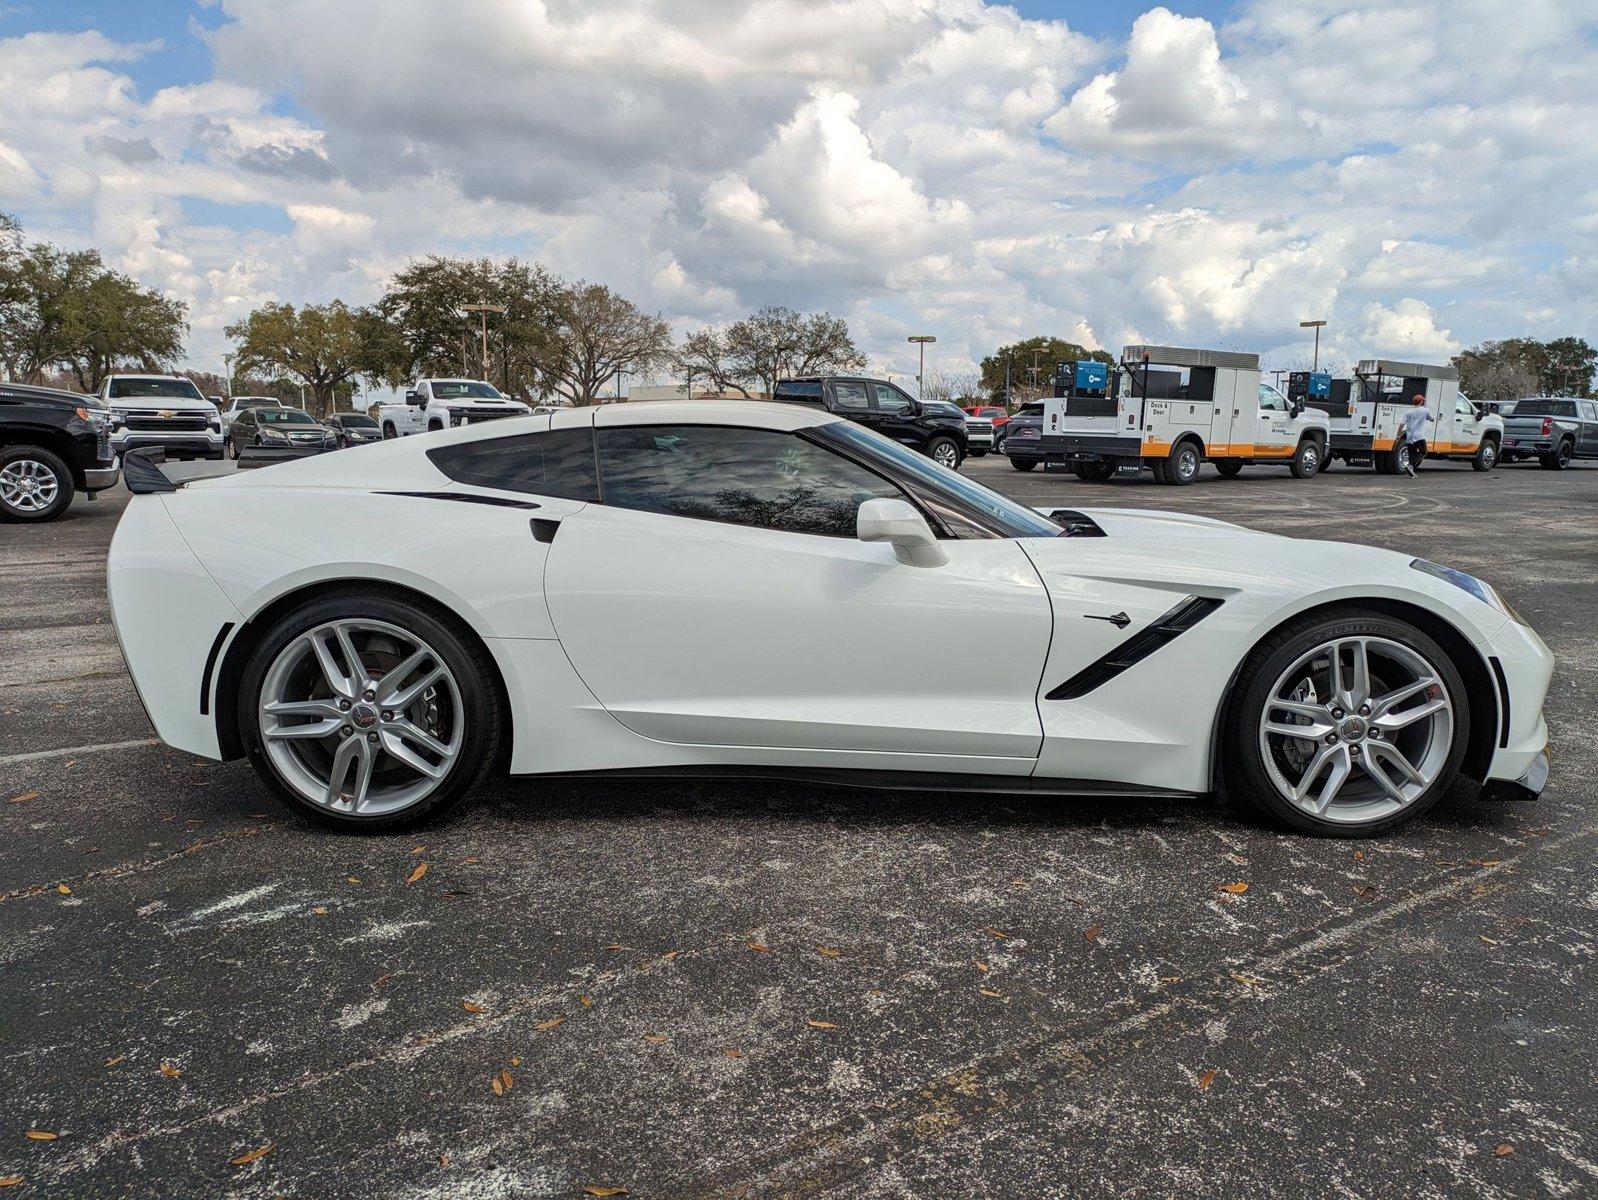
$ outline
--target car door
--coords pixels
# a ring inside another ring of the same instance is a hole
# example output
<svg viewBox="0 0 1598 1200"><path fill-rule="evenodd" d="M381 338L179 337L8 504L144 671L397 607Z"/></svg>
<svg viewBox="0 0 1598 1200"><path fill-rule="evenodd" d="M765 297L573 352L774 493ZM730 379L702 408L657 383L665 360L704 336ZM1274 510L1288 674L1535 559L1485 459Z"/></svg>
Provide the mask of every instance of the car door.
<svg viewBox="0 0 1598 1200"><path fill-rule="evenodd" d="M1290 407L1287 401L1275 387L1262 382L1257 385L1258 406L1253 439L1255 456L1261 458L1288 458L1296 446L1290 418Z"/></svg>
<svg viewBox="0 0 1598 1200"><path fill-rule="evenodd" d="M1590 400L1580 400L1578 405L1581 416L1581 422L1578 446L1582 456L1598 457L1598 402Z"/></svg>
<svg viewBox="0 0 1598 1200"><path fill-rule="evenodd" d="M606 709L633 732L668 743L772 749L774 761L824 761L837 766L1028 773L1042 741L1035 696L1052 629L1052 612L1037 571L1014 539L946 540L949 562L939 567L906 566L888 545L863 543L854 536L857 508L864 498L905 498L890 481L794 433L707 425L648 425L602 409L595 422L603 500L562 521L545 573L546 602L573 668ZM970 636L974 619L1002 621L1007 635L998 641Z"/></svg>
<svg viewBox="0 0 1598 1200"><path fill-rule="evenodd" d="M921 406L895 385L878 381L870 384L875 408L879 415L879 431L904 445L920 448L927 438L928 430L920 421Z"/></svg>
<svg viewBox="0 0 1598 1200"><path fill-rule="evenodd" d="M1439 430L1439 437L1447 437L1449 441L1448 452L1459 454L1473 454L1479 446L1481 437L1479 417L1473 404L1466 397L1455 397L1450 431L1445 435L1443 430Z"/></svg>
<svg viewBox="0 0 1598 1200"><path fill-rule="evenodd" d="M246 409L235 416L230 434L235 450L240 450L253 443L255 432L255 422L256 414L254 409Z"/></svg>
<svg viewBox="0 0 1598 1200"><path fill-rule="evenodd" d="M838 415L881 432L881 422L872 393L867 383L861 380L833 380L826 383L828 409Z"/></svg>

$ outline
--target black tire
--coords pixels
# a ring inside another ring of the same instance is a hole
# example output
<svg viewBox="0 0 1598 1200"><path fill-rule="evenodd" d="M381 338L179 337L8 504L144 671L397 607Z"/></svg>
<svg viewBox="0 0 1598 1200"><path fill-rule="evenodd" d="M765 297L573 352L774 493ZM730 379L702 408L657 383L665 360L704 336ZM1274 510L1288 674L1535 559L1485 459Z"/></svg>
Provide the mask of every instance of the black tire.
<svg viewBox="0 0 1598 1200"><path fill-rule="evenodd" d="M1225 478L1233 478L1238 477L1244 465L1240 460L1232 459L1216 460L1213 464L1220 475Z"/></svg>
<svg viewBox="0 0 1598 1200"><path fill-rule="evenodd" d="M45 481L52 481L56 490L55 497L40 508L31 507L41 492L21 493L16 504L7 499L5 490L0 490L0 521L15 523L42 523L58 518L70 507L74 493L73 477L66 463L54 453L41 447L23 444L0 448L0 473L15 466L18 472L28 472L27 480L19 478L19 487L37 477L37 485L47 485Z"/></svg>
<svg viewBox="0 0 1598 1200"><path fill-rule="evenodd" d="M1114 474L1116 470L1115 462L1107 460L1093 460L1073 463L1073 470L1081 480L1091 482L1104 482L1109 480Z"/></svg>
<svg viewBox="0 0 1598 1200"><path fill-rule="evenodd" d="M428 432L433 432L442 430L444 427L442 423L435 420L433 420L428 422L427 429Z"/></svg>
<svg viewBox="0 0 1598 1200"><path fill-rule="evenodd" d="M1458 777L1471 729L1468 693L1456 667L1441 646L1420 629L1400 619L1353 605L1304 616L1271 634L1250 652L1230 694L1221 745L1223 782L1230 797L1250 803L1281 824L1315 836L1358 838L1379 836L1419 816L1450 791ZM1452 742L1443 765L1427 790L1391 816L1359 824L1330 820L1306 812L1281 795L1266 769L1259 744L1258 730L1270 687L1295 660L1329 639L1379 636L1405 645L1432 663L1454 706Z"/></svg>
<svg viewBox="0 0 1598 1200"><path fill-rule="evenodd" d="M238 703L238 730L249 761L263 781L294 812L317 824L346 831L383 832L413 827L439 815L462 799L484 776L497 754L505 715L493 666L482 646L449 614L408 595L375 585L368 589L342 591L311 600L278 618L258 643L242 675ZM284 648L309 629L338 618L362 618L383 621L415 634L432 646L454 676L462 700L463 742L435 789L408 808L395 813L369 817L336 812L313 803L296 791L281 775L264 749L257 713L262 685L268 668Z"/></svg>
<svg viewBox="0 0 1598 1200"><path fill-rule="evenodd" d="M1010 457L1009 461L1013 469L1024 472L1033 470L1037 465L1038 460L1029 458L1024 458Z"/></svg>
<svg viewBox="0 0 1598 1200"><path fill-rule="evenodd" d="M985 456L989 452L985 449L973 449L968 452L968 457L973 458L980 458Z"/></svg>
<svg viewBox="0 0 1598 1200"><path fill-rule="evenodd" d="M1336 460L1330 452L1322 454L1320 469L1320 473L1325 473L1331 470Z"/></svg>
<svg viewBox="0 0 1598 1200"><path fill-rule="evenodd" d="M1568 467L1573 457L1574 447L1573 441L1567 438L1561 441L1552 453L1538 455L1538 462L1543 469L1562 470Z"/></svg>
<svg viewBox="0 0 1598 1200"><path fill-rule="evenodd" d="M1188 486L1197 478L1203 459L1198 446L1193 441L1180 441L1174 446L1163 463L1164 468L1161 482L1175 486Z"/></svg>
<svg viewBox="0 0 1598 1200"><path fill-rule="evenodd" d="M1484 438L1480 444L1477 451L1471 461L1472 469L1478 472L1487 472L1492 470L1497 464L1499 460L1498 442L1492 438Z"/></svg>
<svg viewBox="0 0 1598 1200"><path fill-rule="evenodd" d="M935 461L939 461L940 454L952 455L953 463L947 462L940 464L957 471L964 457L958 442L953 438L939 435L929 439L923 452Z"/></svg>
<svg viewBox="0 0 1598 1200"><path fill-rule="evenodd" d="M398 435L394 425L390 422L384 422L382 426L382 435L384 440L394 440Z"/></svg>
<svg viewBox="0 0 1598 1200"><path fill-rule="evenodd" d="M1306 437L1300 441L1290 462L1290 472L1293 478L1298 479L1312 478L1321 471L1322 452L1318 440L1313 437Z"/></svg>
<svg viewBox="0 0 1598 1200"><path fill-rule="evenodd" d="M1375 457L1376 468L1380 473L1388 475L1400 475L1407 474L1406 467L1409 459L1408 446L1397 444L1385 452Z"/></svg>
<svg viewBox="0 0 1598 1200"><path fill-rule="evenodd" d="M236 440L230 438L228 444L229 455L236 462L240 457L240 451Z"/></svg>

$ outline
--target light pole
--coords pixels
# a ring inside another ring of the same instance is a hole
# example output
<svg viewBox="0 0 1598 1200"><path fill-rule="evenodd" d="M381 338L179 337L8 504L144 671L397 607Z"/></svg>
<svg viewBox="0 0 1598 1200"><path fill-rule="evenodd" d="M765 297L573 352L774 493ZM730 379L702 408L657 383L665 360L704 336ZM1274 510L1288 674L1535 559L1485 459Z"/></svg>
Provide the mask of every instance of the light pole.
<svg viewBox="0 0 1598 1200"><path fill-rule="evenodd" d="M1314 352L1312 370L1318 373L1318 353L1320 329L1328 324L1327 320L1322 319L1301 321L1298 325L1302 328L1311 328L1315 329Z"/></svg>
<svg viewBox="0 0 1598 1200"><path fill-rule="evenodd" d="M481 330L481 350L482 378L487 383L489 375L489 361L486 322L487 313L504 314L509 310L506 305L479 302L475 304L467 304L462 307L463 312L480 314Z"/></svg>
<svg viewBox="0 0 1598 1200"><path fill-rule="evenodd" d="M925 348L926 344L935 343L937 338L932 335L912 335L907 338L908 343L917 344L919 348L919 362L917 380L918 394L917 399L921 400L924 390L924 374Z"/></svg>

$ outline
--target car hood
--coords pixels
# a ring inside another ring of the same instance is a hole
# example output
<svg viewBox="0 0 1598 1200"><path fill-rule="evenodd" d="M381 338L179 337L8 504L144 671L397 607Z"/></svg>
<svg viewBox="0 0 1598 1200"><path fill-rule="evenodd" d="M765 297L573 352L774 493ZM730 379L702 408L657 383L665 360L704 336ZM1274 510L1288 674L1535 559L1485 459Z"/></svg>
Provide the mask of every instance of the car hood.
<svg viewBox="0 0 1598 1200"><path fill-rule="evenodd" d="M149 396L145 397L124 397L112 398L105 402L114 410L167 410L175 412L203 412L213 415L217 413L216 406L208 401L189 398L165 396Z"/></svg>

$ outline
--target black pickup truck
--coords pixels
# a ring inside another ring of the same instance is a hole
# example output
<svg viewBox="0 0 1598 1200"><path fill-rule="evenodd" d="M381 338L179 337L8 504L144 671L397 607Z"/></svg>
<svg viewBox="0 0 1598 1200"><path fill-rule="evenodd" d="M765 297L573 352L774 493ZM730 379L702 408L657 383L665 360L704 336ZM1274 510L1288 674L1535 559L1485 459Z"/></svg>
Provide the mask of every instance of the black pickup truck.
<svg viewBox="0 0 1598 1200"><path fill-rule="evenodd" d="M963 414L956 408L919 403L891 382L860 377L812 376L777 381L772 399L779 402L798 403L822 407L838 416L860 423L887 437L920 451L947 468L957 469L970 448Z"/></svg>
<svg viewBox="0 0 1598 1200"><path fill-rule="evenodd" d="M68 509L75 491L83 491L90 497L115 485L119 471L110 442L110 415L95 399L69 392L0 381L0 521L43 522L59 517Z"/></svg>

